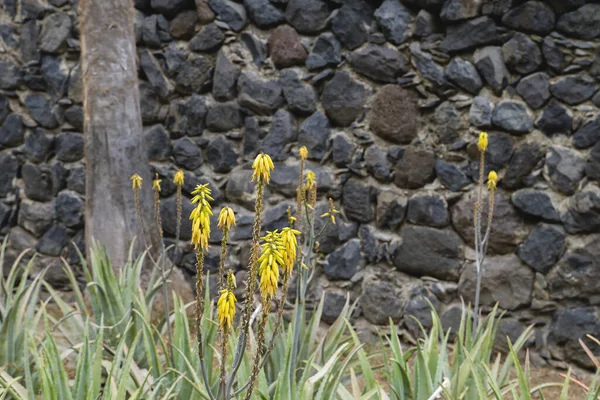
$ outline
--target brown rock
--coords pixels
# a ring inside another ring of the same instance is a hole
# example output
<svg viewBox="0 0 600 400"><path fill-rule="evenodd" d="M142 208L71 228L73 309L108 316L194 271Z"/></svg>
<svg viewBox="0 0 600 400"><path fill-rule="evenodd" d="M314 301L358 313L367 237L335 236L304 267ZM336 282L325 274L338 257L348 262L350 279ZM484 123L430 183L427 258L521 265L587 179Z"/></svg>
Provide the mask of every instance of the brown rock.
<svg viewBox="0 0 600 400"><path fill-rule="evenodd" d="M193 10L190 10L179 13L170 23L170 33L174 38L179 39L187 39L191 38L194 34L196 22L198 21L197 13Z"/></svg>
<svg viewBox="0 0 600 400"><path fill-rule="evenodd" d="M207 0L195 0L196 6L196 12L199 23L203 25L212 22L215 18L215 14L210 7Z"/></svg>
<svg viewBox="0 0 600 400"><path fill-rule="evenodd" d="M490 306L499 303L500 308L510 310L529 304L532 296L534 279L534 273L530 268L523 264L515 254L508 255L489 257L484 261L482 278L480 304ZM474 262L465 267L461 276L459 283L459 293L466 301L473 302L475 296L476 274L476 268Z"/></svg>
<svg viewBox="0 0 600 400"><path fill-rule="evenodd" d="M394 182L398 187L408 189L416 189L424 186L424 185L433 181L435 176L435 157L432 151L415 147L409 147L406 151L403 157L396 166Z"/></svg>
<svg viewBox="0 0 600 400"><path fill-rule="evenodd" d="M296 31L291 27L286 24L275 29L269 38L268 43L270 56L275 66L280 69L298 65L303 65L308 54L300 42Z"/></svg>
<svg viewBox="0 0 600 400"><path fill-rule="evenodd" d="M412 92L403 88L398 85L391 84L383 86L378 92L368 115L370 127L378 136L391 142L396 143L408 144L415 138L418 132L419 111L416 95Z"/></svg>
<svg viewBox="0 0 600 400"><path fill-rule="evenodd" d="M529 230L513 207L510 202L510 196L502 192L498 191L495 196L493 218L490 236L489 249L491 253L502 254L506 254L514 252L517 246L525 240L529 233ZM466 242L469 246L474 247L474 205L476 198L476 190L472 190L453 206L451 211L453 226ZM483 231L485 231L486 225L488 218L487 214L488 206L488 195L484 194L483 205L484 203L484 210L482 218Z"/></svg>

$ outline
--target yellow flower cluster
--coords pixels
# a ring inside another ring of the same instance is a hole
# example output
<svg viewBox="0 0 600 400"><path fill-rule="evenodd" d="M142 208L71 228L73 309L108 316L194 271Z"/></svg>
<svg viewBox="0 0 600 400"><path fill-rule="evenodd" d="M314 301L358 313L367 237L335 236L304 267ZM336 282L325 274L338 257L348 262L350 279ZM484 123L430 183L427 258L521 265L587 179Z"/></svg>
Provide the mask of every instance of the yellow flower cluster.
<svg viewBox="0 0 600 400"><path fill-rule="evenodd" d="M314 172L310 170L307 170L306 175L306 184L308 188L310 188L316 184L316 176Z"/></svg>
<svg viewBox="0 0 600 400"><path fill-rule="evenodd" d="M158 174L156 174L153 183L153 190L157 192L160 192L161 190L160 184L162 180L161 181L158 177Z"/></svg>
<svg viewBox="0 0 600 400"><path fill-rule="evenodd" d="M223 229L225 226L229 231L231 227L236 225L236 222L233 209L227 206L222 208L219 214L218 219L218 228Z"/></svg>
<svg viewBox="0 0 600 400"><path fill-rule="evenodd" d="M274 171L274 165L271 159L267 154L262 153L258 155L253 163L252 167L254 171L252 177L252 181L257 180L268 184L270 180L270 174L273 169Z"/></svg>
<svg viewBox="0 0 600 400"><path fill-rule="evenodd" d="M266 236L262 238L264 242L259 260L260 290L261 293L264 298L272 298L276 293L278 285L280 267L286 264L284 257L285 247L280 233L276 230L272 232L267 232Z"/></svg>
<svg viewBox="0 0 600 400"><path fill-rule="evenodd" d="M478 148L480 152L485 152L488 146L488 135L487 133L482 131L481 133L480 131L478 142Z"/></svg>
<svg viewBox="0 0 600 400"><path fill-rule="evenodd" d="M142 185L142 180L141 176L136 173L130 177L130 179L132 182L132 189L134 190L138 189L137 190L141 189Z"/></svg>
<svg viewBox="0 0 600 400"><path fill-rule="evenodd" d="M192 236L191 243L194 244L195 249L200 248L204 250L208 250L208 241L210 234L210 217L213 215L209 201L213 201L210 188L209 189L207 184L197 186L192 193L194 196L191 203L196 204L196 208L191 212L190 219L192 222Z"/></svg>
<svg viewBox="0 0 600 400"><path fill-rule="evenodd" d="M173 182L178 186L183 186L184 182L184 174L183 170L178 170L175 174Z"/></svg>
<svg viewBox="0 0 600 400"><path fill-rule="evenodd" d="M282 243L285 250L283 255L284 263L282 267L285 273L289 276L291 275L297 256L297 240L296 236L301 234L299 231L289 227L287 227L282 230L281 235Z"/></svg>
<svg viewBox="0 0 600 400"><path fill-rule="evenodd" d="M497 173L494 171L490 171L488 175L488 181L487 186L488 184L488 190L492 191L492 192L496 189L497 185L498 177Z"/></svg>
<svg viewBox="0 0 600 400"><path fill-rule="evenodd" d="M329 210L325 213L321 215L321 218L329 218L331 222L335 225L335 214L341 213L335 207L335 205L333 201L333 199L329 198Z"/></svg>
<svg viewBox="0 0 600 400"><path fill-rule="evenodd" d="M234 294L232 288L229 287L220 291L221 294L218 300L217 309L219 324L220 328L229 328L232 326L234 317L236 313L235 303L238 301Z"/></svg>
<svg viewBox="0 0 600 400"><path fill-rule="evenodd" d="M307 146L302 146L299 150L300 159L305 160L308 158L308 151L306 147Z"/></svg>

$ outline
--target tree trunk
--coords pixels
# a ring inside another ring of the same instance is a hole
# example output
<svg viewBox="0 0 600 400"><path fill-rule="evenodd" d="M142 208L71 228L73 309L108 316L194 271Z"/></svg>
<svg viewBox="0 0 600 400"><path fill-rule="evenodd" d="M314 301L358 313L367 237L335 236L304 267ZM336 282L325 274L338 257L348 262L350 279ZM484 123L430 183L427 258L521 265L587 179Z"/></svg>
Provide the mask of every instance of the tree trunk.
<svg viewBox="0 0 600 400"><path fill-rule="evenodd" d="M153 222L153 199L151 189L152 180L143 139L143 131L141 118L135 43L133 28L134 10L132 0L80 0L81 56L83 87L86 174L86 210L85 219L86 245L88 253L94 239L105 247L115 268L124 265L132 240L136 237L136 251L143 250L146 239L153 250L160 249L160 238ZM143 179L143 187L140 194L143 224L137 219L130 177L137 172ZM144 238L142 226L146 228Z"/></svg>

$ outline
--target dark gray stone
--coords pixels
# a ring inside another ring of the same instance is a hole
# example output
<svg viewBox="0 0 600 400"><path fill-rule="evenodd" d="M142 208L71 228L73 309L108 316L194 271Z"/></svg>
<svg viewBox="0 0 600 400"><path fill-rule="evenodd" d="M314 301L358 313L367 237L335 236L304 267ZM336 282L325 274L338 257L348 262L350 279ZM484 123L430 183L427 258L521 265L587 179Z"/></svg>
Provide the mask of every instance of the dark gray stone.
<svg viewBox="0 0 600 400"><path fill-rule="evenodd" d="M395 231L400 227L405 218L408 203L407 198L393 190L383 190L378 193L377 199L376 216L376 224L379 229L388 229Z"/></svg>
<svg viewBox="0 0 600 400"><path fill-rule="evenodd" d="M475 67L470 62L466 61L459 57L455 57L447 66L445 72L446 77L449 81L472 94L477 94L482 87L483 83Z"/></svg>
<svg viewBox="0 0 600 400"><path fill-rule="evenodd" d="M556 71L562 71L568 64L565 57L565 54L562 49L557 46L554 40L550 37L546 37L543 42L542 47L544 58L549 67Z"/></svg>
<svg viewBox="0 0 600 400"><path fill-rule="evenodd" d="M205 57L197 56L182 63L175 79L176 90L184 94L190 94L205 90L211 79L213 67L212 61Z"/></svg>
<svg viewBox="0 0 600 400"><path fill-rule="evenodd" d="M589 156L586 167L586 175L591 179L600 182L600 140L591 150Z"/></svg>
<svg viewBox="0 0 600 400"><path fill-rule="evenodd" d="M404 74L409 71L409 66L407 58L401 53L389 47L370 44L357 50L348 55L348 61L357 72L376 81L394 83L397 77Z"/></svg>
<svg viewBox="0 0 600 400"><path fill-rule="evenodd" d="M54 140L52 136L47 136L45 130L37 128L29 132L25 140L25 144L24 151L29 161L36 163L40 163L46 161L50 156L50 152L53 146Z"/></svg>
<svg viewBox="0 0 600 400"><path fill-rule="evenodd" d="M0 197L4 197L10 193L13 189L13 179L16 177L17 171L19 167L19 163L15 157L9 153L5 152L0 154Z"/></svg>
<svg viewBox="0 0 600 400"><path fill-rule="evenodd" d="M142 23L142 40L145 45L151 47L156 48L160 47L161 43L161 39L159 35L158 28L158 15L152 15L145 18Z"/></svg>
<svg viewBox="0 0 600 400"><path fill-rule="evenodd" d="M344 184L343 189L342 199L345 215L349 218L356 221L366 223L374 219L375 215L375 211L373 205L373 191L372 187L357 179L351 178Z"/></svg>
<svg viewBox="0 0 600 400"><path fill-rule="evenodd" d="M560 103L554 100L552 100L544 109L540 118L537 122L537 127L548 136L559 134L569 135L572 130L573 119L569 112L569 109L564 106Z"/></svg>
<svg viewBox="0 0 600 400"><path fill-rule="evenodd" d="M556 20L555 15L552 9L542 1L529 1L511 10L503 16L502 20L503 24L513 29L523 31L544 35L548 34L553 30Z"/></svg>
<svg viewBox="0 0 600 400"><path fill-rule="evenodd" d="M414 35L417 37L426 37L430 35L435 32L436 28L435 20L433 15L429 12L425 10L420 10L416 18L415 22Z"/></svg>
<svg viewBox="0 0 600 400"><path fill-rule="evenodd" d="M18 225L24 228L36 237L40 237L49 229L53 222L54 216L54 204L50 202L45 203L37 202L25 199L20 204L18 216Z"/></svg>
<svg viewBox="0 0 600 400"><path fill-rule="evenodd" d="M354 2L346 2L338 11L336 15L331 19L333 33L338 37L344 46L350 50L353 50L359 47L368 40L368 35L365 23L365 18L373 17L373 9L365 2L359 5Z"/></svg>
<svg viewBox="0 0 600 400"><path fill-rule="evenodd" d="M466 124L463 121L461 113L456 108L453 103L447 101L438 106L435 111L433 117L433 122L437 125L436 133L441 143L448 144L452 143L457 140L461 132L466 128Z"/></svg>
<svg viewBox="0 0 600 400"><path fill-rule="evenodd" d="M492 43L496 41L498 37L498 29L494 20L486 16L481 17L469 20L457 25L449 25L446 30L446 36L442 42L441 49L447 52L458 52L470 49L479 46Z"/></svg>
<svg viewBox="0 0 600 400"><path fill-rule="evenodd" d="M140 67L143 71L149 81L155 89L159 96L164 98L169 96L173 92L173 88L167 77L164 74L159 63L156 59L147 49L143 49L140 53L139 59L140 61Z"/></svg>
<svg viewBox="0 0 600 400"><path fill-rule="evenodd" d="M518 32L507 42L502 46L502 53L506 64L509 69L519 74L528 74L533 72L538 69L542 62L542 54L537 44L528 36L522 33Z"/></svg>
<svg viewBox="0 0 600 400"><path fill-rule="evenodd" d="M54 225L42 236L40 240L36 246L36 250L40 253L53 256L59 256L66 245L67 245L69 237L68 232L66 228L60 225Z"/></svg>
<svg viewBox="0 0 600 400"><path fill-rule="evenodd" d="M176 39L190 39L194 34L195 26L198 21L198 17L195 10L186 10L176 15L170 22L169 32L172 37Z"/></svg>
<svg viewBox="0 0 600 400"><path fill-rule="evenodd" d="M2 123L6 117L7 117L10 112L9 102L7 97L1 94L0 95L0 123Z"/></svg>
<svg viewBox="0 0 600 400"><path fill-rule="evenodd" d="M328 32L327 32L320 35L315 42L313 47L306 60L306 66L310 71L326 67L335 67L342 61L341 52L341 45L334 35Z"/></svg>
<svg viewBox="0 0 600 400"><path fill-rule="evenodd" d="M289 0L286 8L285 15L288 22L299 32L305 34L312 34L317 33L322 30L326 26L329 15L329 10L327 4L321 0Z"/></svg>
<svg viewBox="0 0 600 400"><path fill-rule="evenodd" d="M249 109L258 114L273 114L277 109L283 105L284 101L281 87L276 80L262 80L258 74L243 71L239 76L237 84L239 94L238 101L240 105Z"/></svg>
<svg viewBox="0 0 600 400"><path fill-rule="evenodd" d="M484 96L474 96L470 109L469 116L469 122L473 125L477 127L487 127L491 126L492 122L492 106L488 98Z"/></svg>
<svg viewBox="0 0 600 400"><path fill-rule="evenodd" d="M199 167L202 163L202 156L200 150L196 144L187 138L183 138L178 140L174 142L172 155L173 154L176 164L181 167L188 170L194 170Z"/></svg>
<svg viewBox="0 0 600 400"><path fill-rule="evenodd" d="M52 129L58 127L58 122L53 111L51 101L45 95L39 94L30 94L25 97L25 106L34 120L40 125L45 128Z"/></svg>
<svg viewBox="0 0 600 400"><path fill-rule="evenodd" d="M583 39L593 39L600 36L600 5L596 4L586 4L578 9L569 13L563 14L559 19L556 26L558 30L568 35L577 37Z"/></svg>
<svg viewBox="0 0 600 400"><path fill-rule="evenodd" d="M513 204L521 211L529 216L542 219L551 222L560 222L560 217L555 207L551 198L547 192L540 190L525 188L527 189L520 189L513 193L511 199Z"/></svg>
<svg viewBox="0 0 600 400"><path fill-rule="evenodd" d="M590 99L595 94L598 89L598 87L594 79L588 75L577 75L575 76L567 76L562 78L551 85L551 91L554 96L560 100L570 105L576 105Z"/></svg>
<svg viewBox="0 0 600 400"><path fill-rule="evenodd" d="M209 110L206 116L206 125L208 129L214 132L224 132L241 127L243 123L243 118L241 110L237 103L230 102L232 103L221 103L213 105Z"/></svg>
<svg viewBox="0 0 600 400"><path fill-rule="evenodd" d="M374 15L377 22L384 34L387 40L396 45L400 45L411 37L410 25L413 19L413 17L409 9L404 6L399 0L385 0L375 12Z"/></svg>
<svg viewBox="0 0 600 400"><path fill-rule="evenodd" d="M520 144L510 161L502 183L503 186L509 189L516 189L525 186L525 180L543 158L544 154L540 145L535 142L525 142Z"/></svg>
<svg viewBox="0 0 600 400"><path fill-rule="evenodd" d="M240 72L240 68L231 63L223 51L220 51L217 56L214 76L213 81L212 93L216 100L221 101L226 101L234 99L237 93L236 85Z"/></svg>
<svg viewBox="0 0 600 400"><path fill-rule="evenodd" d="M594 233L600 231L600 188L588 185L583 191L579 192L567 199L561 211L561 220L566 231L571 234L590 233Z"/></svg>
<svg viewBox="0 0 600 400"><path fill-rule="evenodd" d="M579 340L583 341L593 354L597 354L598 348L596 344L586 337L587 334L597 338L600 334L600 320L598 314L597 307L588 307L579 307L565 308L557 312L553 317L549 330L548 345L552 353L561 359L573 362L579 365L590 369L594 367L592 362L580 344Z"/></svg>
<svg viewBox="0 0 600 400"><path fill-rule="evenodd" d="M275 160L284 160L289 156L284 151L287 145L297 138L296 124L292 115L284 109L280 109L274 115L269 134L264 139L261 147L263 152L270 155Z"/></svg>
<svg viewBox="0 0 600 400"><path fill-rule="evenodd" d="M526 105L520 102L516 102L511 100L503 100L495 106L492 116L492 124L499 128L515 134L522 134L527 133L533 130L533 120L528 111Z"/></svg>
<svg viewBox="0 0 600 400"><path fill-rule="evenodd" d="M475 17L479 15L481 5L480 2L468 0L448 0L445 1L440 14L442 20L447 21L458 21L468 19Z"/></svg>
<svg viewBox="0 0 600 400"><path fill-rule="evenodd" d="M355 275L361 262L360 243L359 239L356 238L351 240L328 256L324 269L325 274L332 280L349 280Z"/></svg>
<svg viewBox="0 0 600 400"><path fill-rule="evenodd" d="M204 97L193 93L186 102L182 101L176 101L171 103L171 107L167 121L167 130L170 131L174 138L177 138L184 134L188 136L198 136L202 134L205 126L205 118L208 112L208 108Z"/></svg>
<svg viewBox="0 0 600 400"><path fill-rule="evenodd" d="M293 28L287 25L283 25L275 29L271 34L268 41L269 53L275 67L280 69L298 65L303 65L308 56L305 48L301 43L297 33Z"/></svg>
<svg viewBox="0 0 600 400"><path fill-rule="evenodd" d="M69 132L63 132L56 137L56 156L58 160L65 162L74 162L83 158L84 154L84 140L83 135Z"/></svg>
<svg viewBox="0 0 600 400"><path fill-rule="evenodd" d="M24 184L25 195L32 200L41 201L49 201L53 199L58 191L60 185L59 178L53 170L47 167L41 167L27 163L21 168L21 174Z"/></svg>
<svg viewBox="0 0 600 400"><path fill-rule="evenodd" d="M66 110L64 116L66 121L70 124L76 129L83 132L84 117L83 112L83 107L77 105L73 105Z"/></svg>
<svg viewBox="0 0 600 400"><path fill-rule="evenodd" d="M39 48L43 51L49 53L57 53L63 50L66 46L67 40L70 36L72 27L72 22L70 17L67 13L59 12L50 15L44 19L39 38Z"/></svg>
<svg viewBox="0 0 600 400"><path fill-rule="evenodd" d="M446 201L441 195L434 193L422 193L411 196L408 202L407 220L412 224L429 226L434 227L444 227L448 225L450 221L449 219L448 206Z"/></svg>
<svg viewBox="0 0 600 400"><path fill-rule="evenodd" d="M514 310L530 304L532 297L534 278L534 272L527 266L523 264L515 254L487 257L482 271L480 304L493 307L497 302L500 308L508 310ZM475 263L470 263L464 268L459 281L459 295L470 303L474 302L477 273Z"/></svg>
<svg viewBox="0 0 600 400"><path fill-rule="evenodd" d="M261 66L265 61L268 55L267 46L267 42L259 39L249 31L246 31L241 33L241 41L246 47L250 52L252 56L254 65Z"/></svg>
<svg viewBox="0 0 600 400"><path fill-rule="evenodd" d="M417 287L412 291L410 299L406 306L405 313L403 321L411 335L416 338L423 337L424 331L429 331L433 325L433 311L439 312L441 304L437 297L426 289Z"/></svg>
<svg viewBox="0 0 600 400"><path fill-rule="evenodd" d="M526 101L528 105L535 109L542 107L550 97L550 88L549 77L544 71L527 76L520 80L516 88L517 93Z"/></svg>
<svg viewBox="0 0 600 400"><path fill-rule="evenodd" d="M246 117L244 124L243 153L246 159L253 159L258 153L260 149L260 139L263 132L259 127L258 120L254 117Z"/></svg>
<svg viewBox="0 0 600 400"><path fill-rule="evenodd" d="M13 147L20 146L24 141L25 136L21 116L17 114L10 114L4 121L0 126L0 145L7 147Z"/></svg>
<svg viewBox="0 0 600 400"><path fill-rule="evenodd" d="M156 125L148 129L144 134L144 141L146 145L149 161L164 161L168 160L171 153L171 144L169 136L162 125Z"/></svg>
<svg viewBox="0 0 600 400"><path fill-rule="evenodd" d="M52 55L46 55L42 57L41 73L45 83L46 83L46 92L50 94L54 100L58 100L64 96L67 88L68 75L69 73L68 68L63 64L61 62L60 58Z"/></svg>
<svg viewBox="0 0 600 400"><path fill-rule="evenodd" d="M600 140L600 116L596 116L596 117L592 119L587 121L577 130L573 136L573 144L575 148L582 149L587 148L592 146Z"/></svg>
<svg viewBox="0 0 600 400"><path fill-rule="evenodd" d="M185 8L190 5L190 0L151 0L150 4L153 10L159 13L163 14L168 17L172 17L174 16Z"/></svg>
<svg viewBox="0 0 600 400"><path fill-rule="evenodd" d="M440 279L454 281L458 279L462 256L461 239L457 234L450 230L443 230L427 227L405 225L401 231L402 242L396 249L393 256L393 263L399 271L420 277L426 275Z"/></svg>
<svg viewBox="0 0 600 400"><path fill-rule="evenodd" d="M333 138L332 149L332 154L333 160L336 166L341 167L345 167L351 162L355 152L356 152L358 146L353 142L343 133L337 135Z"/></svg>
<svg viewBox="0 0 600 400"><path fill-rule="evenodd" d="M39 56L39 52L37 46L38 40L39 26L36 20L32 19L24 22L22 27L20 39L20 45L21 59L25 62L37 60Z"/></svg>
<svg viewBox="0 0 600 400"><path fill-rule="evenodd" d="M364 158L366 163L367 171L372 175L379 181L388 181L391 177L391 173L389 165L386 154L380 147L376 146L371 146L364 152Z"/></svg>
<svg viewBox="0 0 600 400"><path fill-rule="evenodd" d="M339 126L348 126L362 113L366 98L367 90L362 84L354 80L347 72L342 71L336 73L333 79L326 84L322 94L321 101L324 109L327 115L332 122Z"/></svg>
<svg viewBox="0 0 600 400"><path fill-rule="evenodd" d="M280 73L279 82L282 88L283 94L290 110L295 114L302 116L310 115L316 110L317 96L316 92L312 86L301 81L299 75L294 71L290 69L286 69Z"/></svg>
<svg viewBox="0 0 600 400"><path fill-rule="evenodd" d="M78 194L74 192L66 190L59 193L54 203L54 209L56 217L61 223L70 228L77 228L83 226L83 219L85 208L84 203Z"/></svg>
<svg viewBox="0 0 600 400"><path fill-rule="evenodd" d="M251 20L260 28L269 28L283 23L285 19L283 12L269 2L269 0L244 0L244 4L250 15Z"/></svg>
<svg viewBox="0 0 600 400"><path fill-rule="evenodd" d="M6 90L10 90L14 89L18 87L21 81L21 71L18 65L14 63L7 57L3 57L0 61L0 89Z"/></svg>
<svg viewBox="0 0 600 400"><path fill-rule="evenodd" d="M229 0L209 0L209 5L216 14L218 18L226 23L236 32L240 32L247 24L247 17L245 8L242 5Z"/></svg>
<svg viewBox="0 0 600 400"><path fill-rule="evenodd" d="M538 272L545 274L549 272L551 268L558 260L564 250L565 242L565 233L563 229L554 225L540 224L534 228L528 237L518 249L518 255L521 260Z"/></svg>
<svg viewBox="0 0 600 400"><path fill-rule="evenodd" d="M228 173L237 163L238 154L234 151L232 143L223 135L219 135L209 143L205 152L207 161L212 165L214 171L220 173Z"/></svg>
<svg viewBox="0 0 600 400"><path fill-rule="evenodd" d="M432 151L414 146L410 146L406 151L403 157L396 166L394 182L398 187L408 189L417 189L423 187L424 185L433 181L435 177L435 157Z"/></svg>
<svg viewBox="0 0 600 400"><path fill-rule="evenodd" d="M499 47L489 46L476 50L473 60L476 66L481 75L496 93L501 93L504 88L508 85L509 77L509 73L505 66L501 48Z"/></svg>
<svg viewBox="0 0 600 400"><path fill-rule="evenodd" d="M191 39L189 43L189 47L191 51L198 52L212 52L218 50L221 46L225 40L225 36L221 29L214 23L210 23L202 28L202 30Z"/></svg>
<svg viewBox="0 0 600 400"><path fill-rule="evenodd" d="M347 298L346 294L334 292L330 290L326 290L324 294L322 316L323 321L329 324L333 324L338 318L347 302Z"/></svg>
<svg viewBox="0 0 600 400"><path fill-rule="evenodd" d="M585 165L585 159L576 151L566 147L554 145L546 155L546 163L545 172L554 188L564 194L569 195L574 194L578 187L580 180L584 177Z"/></svg>
<svg viewBox="0 0 600 400"><path fill-rule="evenodd" d="M298 137L298 146L306 146L309 152L309 158L315 160L321 160L327 151L331 134L331 127L328 119L325 115L318 111L309 117L300 125Z"/></svg>
<svg viewBox="0 0 600 400"><path fill-rule="evenodd" d="M341 224L340 217L336 218L336 224L327 223L325 226L327 220L324 218L315 218L315 231L319 232L324 228L323 232L319 238L319 252L325 254L329 254L337 249L341 242L340 236ZM326 201L317 202L315 215L321 215L329 210L329 205Z"/></svg>
<svg viewBox="0 0 600 400"><path fill-rule="evenodd" d="M366 320L372 324L381 325L389 324L391 319L394 323L398 323L402 318L404 314L404 310L408 301L408 293L412 287L405 284L406 282L388 277L381 277L374 276L366 278L363 284L363 291L359 301L362 312ZM385 307L380 306L385 303Z"/></svg>
<svg viewBox="0 0 600 400"><path fill-rule="evenodd" d="M434 85L434 87L442 87L447 84L443 67L436 63L430 53L422 52L418 43L413 43L410 47L412 54L412 61L421 76Z"/></svg>
<svg viewBox="0 0 600 400"><path fill-rule="evenodd" d="M80 194L85 195L85 168L73 168L69 170L69 175L67 179L67 189L72 190Z"/></svg>
<svg viewBox="0 0 600 400"><path fill-rule="evenodd" d="M471 182L464 172L461 169L454 165L441 160L436 160L435 164L435 168L436 174L441 183L447 188L452 191L460 191L464 187L470 184Z"/></svg>

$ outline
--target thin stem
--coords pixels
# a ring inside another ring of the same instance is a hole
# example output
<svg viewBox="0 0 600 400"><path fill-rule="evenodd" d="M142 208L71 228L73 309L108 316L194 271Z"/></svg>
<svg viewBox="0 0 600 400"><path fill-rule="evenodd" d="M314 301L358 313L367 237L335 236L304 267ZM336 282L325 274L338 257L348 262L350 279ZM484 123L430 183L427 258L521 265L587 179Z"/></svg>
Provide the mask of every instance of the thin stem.
<svg viewBox="0 0 600 400"><path fill-rule="evenodd" d="M218 279L218 287L220 290L225 289L225 285L226 283L224 278L225 272L224 273L225 268L225 264L227 256L227 246L228 242L229 230L226 225L223 228L223 237L221 243L221 250L219 267L218 274L219 274Z"/></svg>
<svg viewBox="0 0 600 400"><path fill-rule="evenodd" d="M181 228L182 212L182 189L181 185L177 185L176 200L176 207L177 205L176 214L176 238L175 247L174 260L178 260L179 250L180 252L179 244Z"/></svg>
<svg viewBox="0 0 600 400"><path fill-rule="evenodd" d="M477 276L476 280L474 314L473 332L476 332L479 319L479 304L481 284L482 268L481 260L482 244L480 241L481 237L481 224L483 193L485 158L485 151L480 151L480 159L477 201L475 207L475 219L474 217L475 239L476 265L476 272Z"/></svg>
<svg viewBox="0 0 600 400"><path fill-rule="evenodd" d="M204 277L203 273L204 265L204 252L202 249L198 249L196 255L197 262L196 265L196 324L199 360L202 373L203 381L210 399L213 400L215 399L211 389L206 367L204 362L203 339L202 331L201 327L204 309L203 293L204 283Z"/></svg>

